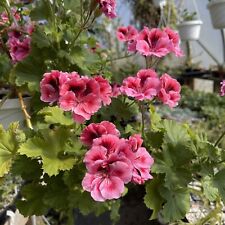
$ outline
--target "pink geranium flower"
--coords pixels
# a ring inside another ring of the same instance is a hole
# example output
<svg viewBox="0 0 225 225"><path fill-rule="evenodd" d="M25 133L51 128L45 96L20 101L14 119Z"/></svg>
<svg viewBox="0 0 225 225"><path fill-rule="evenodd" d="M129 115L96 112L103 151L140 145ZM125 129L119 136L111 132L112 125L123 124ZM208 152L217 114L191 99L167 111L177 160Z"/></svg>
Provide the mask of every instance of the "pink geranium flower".
<svg viewBox="0 0 225 225"><path fill-rule="evenodd" d="M41 96L41 100L48 103L52 104L57 101L58 101L59 97L59 91L61 86L67 79L68 74L55 70L53 70L49 73L45 73L43 78L41 82L40 81Z"/></svg>
<svg viewBox="0 0 225 225"><path fill-rule="evenodd" d="M138 32L134 27L130 25L131 26L126 27L122 26L117 29L117 37L119 41L126 42L130 41L135 40L136 36L138 33Z"/></svg>
<svg viewBox="0 0 225 225"><path fill-rule="evenodd" d="M223 96L225 95L225 80L224 80L219 84L221 84L220 95Z"/></svg>
<svg viewBox="0 0 225 225"><path fill-rule="evenodd" d="M158 96L161 101L165 104L166 104L171 108L172 108L178 105L178 101L179 101L181 97L180 95L181 87L178 81L167 74L165 74L160 77L161 87Z"/></svg>
<svg viewBox="0 0 225 225"><path fill-rule="evenodd" d="M174 54L178 57L182 57L183 56L183 52L180 47L180 38L178 32L176 32L173 30L167 27L167 29L166 27L163 31L167 33L168 36L172 43L172 46L171 51L175 53Z"/></svg>
<svg viewBox="0 0 225 225"><path fill-rule="evenodd" d="M115 125L114 124L107 121L104 121L100 123L92 123L85 128L81 134L80 138L82 143L88 146L91 146L93 142L93 140L102 136L103 135L110 134L118 136L120 135L120 132L117 130Z"/></svg>
<svg viewBox="0 0 225 225"><path fill-rule="evenodd" d="M125 79L124 78L123 84L120 90L124 94L130 97L134 97L135 99L140 101L147 100L151 100L157 95L160 88L160 81L157 75L154 70L149 69L147 70L143 70L139 71L136 77L129 77Z"/></svg>
<svg viewBox="0 0 225 225"><path fill-rule="evenodd" d="M145 56L150 56L152 55L158 57L162 57L166 55L170 52L172 47L172 43L167 34L160 29L158 28L154 28L150 30L146 27L139 33L139 34L136 39L137 43L136 46L136 50L141 54Z"/></svg>
<svg viewBox="0 0 225 225"><path fill-rule="evenodd" d="M97 81L99 85L100 88L99 97L102 101L104 106L111 104L112 90L112 89L108 81L109 80L107 80L101 76L97 76L93 78Z"/></svg>
<svg viewBox="0 0 225 225"><path fill-rule="evenodd" d="M91 196L97 201L104 201L108 199L116 199L120 197L124 191L124 184L125 184L131 181L133 168L130 160L126 158L124 154L123 155L119 154L118 149L121 144L121 140L115 135L108 134L94 140L92 147L85 155L84 162L87 168L88 172L84 178L82 184L84 190L91 192Z"/></svg>
<svg viewBox="0 0 225 225"><path fill-rule="evenodd" d="M101 100L99 96L100 94L100 87L97 81L94 79L86 77L79 77L78 75L74 74L74 76L63 84L60 91L60 95L59 104L62 109L66 111L72 111L74 120L82 124L85 120L89 120L93 114L97 112L100 109L101 105Z"/></svg>
<svg viewBox="0 0 225 225"><path fill-rule="evenodd" d="M114 0L99 0L99 2L100 8L105 15L109 18L112 19L116 17L117 16L115 11L116 5L116 1Z"/></svg>
<svg viewBox="0 0 225 225"><path fill-rule="evenodd" d="M30 51L31 43L31 39L30 37L26 37L22 39L17 38L13 37L10 37L7 43L7 47L8 45L10 55L13 61L13 63L16 63L21 61L29 55Z"/></svg>

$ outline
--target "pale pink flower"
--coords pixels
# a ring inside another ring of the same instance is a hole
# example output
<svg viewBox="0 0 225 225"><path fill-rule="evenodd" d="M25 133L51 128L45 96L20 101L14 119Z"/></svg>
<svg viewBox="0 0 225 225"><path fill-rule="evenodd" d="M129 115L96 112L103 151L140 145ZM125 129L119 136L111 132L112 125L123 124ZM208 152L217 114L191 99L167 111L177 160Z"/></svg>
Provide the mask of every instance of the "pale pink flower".
<svg viewBox="0 0 225 225"><path fill-rule="evenodd" d="M2 25L6 25L4 24L9 23L9 18L7 12L3 12L0 16L0 26ZM13 15L16 21L19 21L21 18L20 14L17 12L17 8L11 8L11 12Z"/></svg>
<svg viewBox="0 0 225 225"><path fill-rule="evenodd" d="M165 104L172 108L178 105L178 103L181 97L180 95L181 87L178 81L167 74L165 74L160 77L161 86L160 90L158 94L158 98Z"/></svg>
<svg viewBox="0 0 225 225"><path fill-rule="evenodd" d="M182 57L184 55L182 49L180 47L180 38L178 32L176 32L173 30L167 27L166 29L165 27L163 31L166 32L169 38L172 42L172 47L171 51L175 53L174 54L178 57Z"/></svg>
<svg viewBox="0 0 225 225"><path fill-rule="evenodd" d="M102 101L104 106L111 104L112 90L112 89L108 81L109 80L107 80L101 76L95 76L94 78L98 83L100 88L99 97Z"/></svg>
<svg viewBox="0 0 225 225"><path fill-rule="evenodd" d="M155 71L154 71L150 69L146 70L143 70L139 71L136 77L129 77L125 79L124 78L123 84L120 89L122 93L130 97L134 97L135 99L140 101L147 100L151 100L157 95L160 88L160 81Z"/></svg>
<svg viewBox="0 0 225 225"><path fill-rule="evenodd" d="M224 80L219 84L221 84L220 95L223 96L225 95L225 80Z"/></svg>
<svg viewBox="0 0 225 225"><path fill-rule="evenodd" d="M10 37L7 43L8 49L9 47L9 52L12 59L13 63L16 63L21 61L27 57L29 55L31 46L31 39L30 37L26 37L20 40L20 39L14 37Z"/></svg>
<svg viewBox="0 0 225 225"><path fill-rule="evenodd" d="M138 33L138 32L132 25L126 27L122 26L117 29L117 37L119 41L126 42L135 40L136 36Z"/></svg>
<svg viewBox="0 0 225 225"><path fill-rule="evenodd" d="M82 143L88 146L91 146L93 142L94 139L101 137L101 136L106 134L110 134L118 136L120 135L120 132L117 130L115 125L114 124L107 121L103 121L100 123L92 123L85 128L82 132L80 138Z"/></svg>
<svg viewBox="0 0 225 225"><path fill-rule="evenodd" d="M99 2L100 8L105 15L109 18L112 19L116 17L117 16L115 11L116 5L116 1L114 0L99 0Z"/></svg>
<svg viewBox="0 0 225 225"><path fill-rule="evenodd" d="M146 27L139 33L139 34L136 39L137 43L136 46L136 50L141 54L145 56L151 56L162 57L170 53L172 47L172 43L167 34L160 29L158 28L154 28L150 30Z"/></svg>

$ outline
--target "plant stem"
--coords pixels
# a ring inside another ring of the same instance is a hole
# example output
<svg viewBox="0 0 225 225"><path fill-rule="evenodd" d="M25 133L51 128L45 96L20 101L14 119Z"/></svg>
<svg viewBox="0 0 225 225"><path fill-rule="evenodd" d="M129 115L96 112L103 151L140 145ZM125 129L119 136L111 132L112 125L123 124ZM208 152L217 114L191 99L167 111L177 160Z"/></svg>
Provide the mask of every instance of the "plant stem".
<svg viewBox="0 0 225 225"><path fill-rule="evenodd" d="M127 55L116 58L110 59L106 61L106 63L109 62L115 61L127 58L134 56L136 54L130 54L132 55Z"/></svg>
<svg viewBox="0 0 225 225"><path fill-rule="evenodd" d="M145 120L144 115L144 106L141 101L139 104L139 108L141 113L142 118L141 116L141 131L143 139L145 135L144 129L145 131L145 126L144 121L145 123L144 118Z"/></svg>
<svg viewBox="0 0 225 225"><path fill-rule="evenodd" d="M33 128L30 118L31 120L31 118L26 109L26 106L23 99L22 94L21 92L18 92L18 96L22 111L23 111L27 125L28 128L33 129Z"/></svg>
<svg viewBox="0 0 225 225"><path fill-rule="evenodd" d="M220 143L223 138L225 134L225 131L224 131L215 143L214 146L215 147Z"/></svg>

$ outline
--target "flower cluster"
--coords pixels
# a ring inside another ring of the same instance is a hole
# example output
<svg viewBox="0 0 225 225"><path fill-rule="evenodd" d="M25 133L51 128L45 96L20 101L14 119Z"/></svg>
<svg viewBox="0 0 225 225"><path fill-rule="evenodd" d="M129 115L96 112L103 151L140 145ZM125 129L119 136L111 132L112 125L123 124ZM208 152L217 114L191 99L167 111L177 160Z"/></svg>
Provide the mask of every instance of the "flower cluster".
<svg viewBox="0 0 225 225"><path fill-rule="evenodd" d="M167 74L162 75L159 79L157 74L154 70L150 69L144 69L139 71L135 77L130 76L130 77L125 78L122 85L120 89L122 94L132 97L139 101L148 100L154 100L152 99L157 98L160 100L165 104L172 108L173 107L177 106L178 102L180 99L180 95L181 87L179 83L176 79L174 79Z"/></svg>
<svg viewBox="0 0 225 225"><path fill-rule="evenodd" d="M111 102L112 93L112 89L108 81L101 76L96 76L92 78L85 76L81 76L75 72L70 73L66 73L58 71L52 71L49 73L45 73L43 78L40 84L41 92L41 100L48 103L52 104L55 102L65 111L71 111L75 121L82 123L86 120L89 120L93 114L97 112L101 107L103 105L109 105Z"/></svg>
<svg viewBox="0 0 225 225"><path fill-rule="evenodd" d="M221 84L220 95L223 96L225 95L225 80L224 80L219 84Z"/></svg>
<svg viewBox="0 0 225 225"><path fill-rule="evenodd" d="M149 29L148 27L144 27L143 31L138 32L134 27L130 26L126 27L122 27L118 28L117 33L117 37L120 41L127 42L128 46L128 51L133 52L139 52L141 55L146 56L155 56L160 58L163 57L172 52L173 53L178 57L183 56L182 49L181 51L180 45L180 41L179 34L171 29L170 28L166 28L162 29L158 28Z"/></svg>
<svg viewBox="0 0 225 225"><path fill-rule="evenodd" d="M100 9L108 18L112 19L116 17L117 16L115 11L116 5L116 1L114 0L98 0Z"/></svg>
<svg viewBox="0 0 225 225"><path fill-rule="evenodd" d="M124 190L125 186L124 185L130 182L138 184L142 184L147 180L151 179L150 169L154 161L146 149L142 145L143 141L138 134L132 136L128 139L119 138L120 134L115 125L106 121L96 124L92 123L84 129L81 135L81 141L90 148L85 155L84 162L86 166L87 172L82 182L82 185L85 190L91 193L92 198L97 201L102 201L120 198Z"/></svg>
<svg viewBox="0 0 225 225"><path fill-rule="evenodd" d="M3 12L0 16L0 26L8 27L7 28L7 33L8 39L6 43L7 49L8 47L9 54L11 58L13 63L16 63L21 61L27 57L29 55L31 46L31 35L34 29L34 24L30 22L32 21L26 21L25 25L20 25L20 23L23 23L22 18L19 13L18 13L16 8L12 8L11 10L11 14L13 18L13 19L11 23L6 12Z"/></svg>

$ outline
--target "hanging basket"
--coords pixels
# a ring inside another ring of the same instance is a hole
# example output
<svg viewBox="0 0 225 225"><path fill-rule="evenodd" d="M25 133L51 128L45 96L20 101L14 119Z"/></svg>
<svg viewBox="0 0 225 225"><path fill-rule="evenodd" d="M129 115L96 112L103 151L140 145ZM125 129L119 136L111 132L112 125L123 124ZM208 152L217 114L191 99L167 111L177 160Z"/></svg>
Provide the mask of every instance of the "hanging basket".
<svg viewBox="0 0 225 225"><path fill-rule="evenodd" d="M211 0L213 1L209 2L207 6L210 12L212 23L214 28L217 29L221 29L225 28L225 0Z"/></svg>
<svg viewBox="0 0 225 225"><path fill-rule="evenodd" d="M153 4L157 7L162 7L166 5L166 0L153 0Z"/></svg>
<svg viewBox="0 0 225 225"><path fill-rule="evenodd" d="M194 40L199 40L200 37L201 25L204 23L200 20L194 20L190 21L185 21L177 25L177 26L181 40L185 41Z"/></svg>
<svg viewBox="0 0 225 225"><path fill-rule="evenodd" d="M18 97L15 99L7 99L2 106L0 110L0 125L1 123L6 130L11 122L19 121L21 124L24 120L24 115L21 108ZM31 97L25 97L24 100L28 113L30 109L30 107Z"/></svg>

